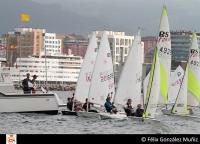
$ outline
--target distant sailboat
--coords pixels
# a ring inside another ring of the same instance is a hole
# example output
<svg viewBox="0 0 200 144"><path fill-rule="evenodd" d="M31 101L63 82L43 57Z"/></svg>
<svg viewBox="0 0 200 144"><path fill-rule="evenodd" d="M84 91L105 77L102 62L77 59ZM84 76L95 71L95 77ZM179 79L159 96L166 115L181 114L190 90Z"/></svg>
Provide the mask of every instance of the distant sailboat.
<svg viewBox="0 0 200 144"><path fill-rule="evenodd" d="M97 41L95 32L93 32L90 38L86 53L84 59L79 76L75 92L75 99L80 102L83 103L84 103L86 98L88 98L89 91L91 83L92 75L94 68L95 63L97 54ZM74 104L73 106L73 112L71 111L63 111L61 112L65 115L76 115L76 112L74 112Z"/></svg>
<svg viewBox="0 0 200 144"><path fill-rule="evenodd" d="M197 38L196 33L193 33L192 39L192 43L189 56L188 67L188 105L191 106L199 106L200 102L200 65L199 50Z"/></svg>
<svg viewBox="0 0 200 144"><path fill-rule="evenodd" d="M182 81L184 75L184 71L181 66L178 66L175 71L171 74L171 79L169 89L168 95L167 104L170 105L175 103L176 97L178 94Z"/></svg>
<svg viewBox="0 0 200 144"><path fill-rule="evenodd" d="M176 69L171 75L169 87L167 102L166 105L167 103L167 109L170 109L169 105L171 105L175 103L176 96L177 96L181 85L184 74L184 71L181 66L178 66ZM148 74L144 80L143 88L144 90L144 96L146 96L148 83L149 78L150 74L149 72ZM145 102L145 99L144 100Z"/></svg>
<svg viewBox="0 0 200 144"><path fill-rule="evenodd" d="M200 94L199 76L199 52L197 40L197 37L195 33L193 33L192 41L192 45L189 52L189 59L186 68L181 87L180 87L178 95L177 95L175 103L172 108L171 111L163 111L164 114L179 116L183 116L195 118L200 118L198 117L190 115L193 114L192 109L190 106L199 106Z"/></svg>
<svg viewBox="0 0 200 144"><path fill-rule="evenodd" d="M187 64L185 72L183 79L182 84L179 90L179 92L176 99L175 103L171 110L171 113L177 113L175 114L185 115L189 114L188 110L187 109L187 86L188 78L187 80L188 76L188 64Z"/></svg>

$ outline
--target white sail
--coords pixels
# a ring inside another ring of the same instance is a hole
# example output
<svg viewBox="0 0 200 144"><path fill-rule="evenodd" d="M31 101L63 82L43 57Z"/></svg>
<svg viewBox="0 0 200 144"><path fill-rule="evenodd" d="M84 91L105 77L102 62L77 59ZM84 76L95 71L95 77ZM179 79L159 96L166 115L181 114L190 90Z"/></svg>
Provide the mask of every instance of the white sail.
<svg viewBox="0 0 200 144"><path fill-rule="evenodd" d="M89 90L91 82L92 74L94 67L96 59L97 53L97 41L95 32L94 31L91 37L90 36L89 44L87 48L87 49L83 63L81 69L78 80L75 93L75 98L79 101L83 103L84 103L86 98L88 98L89 94Z"/></svg>
<svg viewBox="0 0 200 144"><path fill-rule="evenodd" d="M96 104L103 105L106 100L107 95L112 92L114 97L114 92L115 88L114 83L114 75L112 59L110 48L107 35L106 36L106 32L104 32L100 43L99 49L96 60L92 77L91 85L89 93L89 101Z"/></svg>
<svg viewBox="0 0 200 144"><path fill-rule="evenodd" d="M129 52L129 54L128 56L119 80L118 87L114 100L115 105L116 104L125 105L127 101L129 98L133 100L134 105L136 105L142 102L141 97L141 83L142 71L141 54L141 36L139 35L137 35L134 40L133 44Z"/></svg>
<svg viewBox="0 0 200 144"><path fill-rule="evenodd" d="M157 48L156 48L154 56L154 58L151 69L150 74L149 81L148 85L146 98L145 105L145 110L144 117L149 117L154 118L155 116L156 111L159 98L159 96L160 90L159 92L160 84L160 65L159 61L158 52Z"/></svg>
<svg viewBox="0 0 200 144"><path fill-rule="evenodd" d="M187 82L188 78L187 80L188 76L188 63L186 69L183 79L182 84L179 90L179 92L177 96L176 101L172 109L172 113L181 114L181 115L188 114L187 105Z"/></svg>
<svg viewBox="0 0 200 144"><path fill-rule="evenodd" d="M181 66L178 66L175 71L171 74L171 78L169 90L168 95L168 102L166 103L171 104L175 103L175 100L178 94L182 81L184 75L184 71Z"/></svg>
<svg viewBox="0 0 200 144"><path fill-rule="evenodd" d="M161 95L159 99L159 104L164 104L167 102L167 98L169 85L171 69L171 38L170 34L168 18L167 13L166 6L163 6L162 14L160 23L159 38L158 36L157 46L159 55L160 63L160 77L161 75L160 82L160 95Z"/></svg>
<svg viewBox="0 0 200 144"><path fill-rule="evenodd" d="M188 67L188 105L193 106L199 106L200 98L200 69L199 64L200 66L199 54L199 50L198 46L197 37L195 33L193 33L192 39L192 43L189 54Z"/></svg>

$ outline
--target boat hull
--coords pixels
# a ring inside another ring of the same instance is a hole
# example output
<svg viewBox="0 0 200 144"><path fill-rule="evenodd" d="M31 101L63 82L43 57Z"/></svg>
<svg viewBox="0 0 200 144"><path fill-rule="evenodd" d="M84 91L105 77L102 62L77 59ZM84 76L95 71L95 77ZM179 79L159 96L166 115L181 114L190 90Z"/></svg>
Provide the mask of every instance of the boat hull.
<svg viewBox="0 0 200 144"><path fill-rule="evenodd" d="M59 109L57 100L56 95L52 94L33 94L35 95L29 94L10 94L8 95L0 93L0 112L3 113L12 113L16 112L23 113L40 113L53 114L57 114Z"/></svg>
<svg viewBox="0 0 200 144"><path fill-rule="evenodd" d="M178 117L187 118L198 119L200 122L200 116L197 116L189 114L184 115L173 113L171 113L171 110L162 110L162 113L165 115Z"/></svg>
<svg viewBox="0 0 200 144"><path fill-rule="evenodd" d="M100 113L100 119L104 120L105 119L126 119L129 118L125 115L127 114L116 113L118 114L104 113Z"/></svg>
<svg viewBox="0 0 200 144"><path fill-rule="evenodd" d="M81 112L77 112L77 114L79 117L90 118L96 118L100 119L100 114L98 113L93 112L89 112L79 111Z"/></svg>
<svg viewBox="0 0 200 144"><path fill-rule="evenodd" d="M74 111L70 111L64 110L66 111L61 111L62 113L62 115L66 115L77 116L77 113Z"/></svg>

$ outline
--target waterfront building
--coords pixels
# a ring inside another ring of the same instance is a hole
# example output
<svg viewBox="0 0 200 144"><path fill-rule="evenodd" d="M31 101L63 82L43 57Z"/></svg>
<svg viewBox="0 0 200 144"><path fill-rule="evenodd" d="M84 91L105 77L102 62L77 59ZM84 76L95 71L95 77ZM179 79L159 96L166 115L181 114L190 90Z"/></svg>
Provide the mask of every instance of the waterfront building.
<svg viewBox="0 0 200 144"><path fill-rule="evenodd" d="M20 84L23 79L26 78L26 74L30 72L30 76L37 75L37 81L39 85L45 85L47 81L47 85L50 86L54 87L59 85L63 85L74 84L77 82L81 66L83 59L79 56L74 56L58 55L46 56L46 61L44 55L42 56L33 56L26 58L17 58L16 62L14 67L9 68L12 79L15 85L16 85Z"/></svg>

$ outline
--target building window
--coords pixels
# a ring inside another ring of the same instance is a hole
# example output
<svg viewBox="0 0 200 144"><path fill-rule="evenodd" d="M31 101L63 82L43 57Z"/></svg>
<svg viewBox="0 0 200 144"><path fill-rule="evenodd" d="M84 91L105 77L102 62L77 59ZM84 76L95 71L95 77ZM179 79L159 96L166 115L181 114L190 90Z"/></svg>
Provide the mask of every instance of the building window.
<svg viewBox="0 0 200 144"><path fill-rule="evenodd" d="M116 56L116 62L120 62L120 56Z"/></svg>
<svg viewBox="0 0 200 144"><path fill-rule="evenodd" d="M128 48L125 48L125 54L128 54Z"/></svg>
<svg viewBox="0 0 200 144"><path fill-rule="evenodd" d="M116 47L116 54L120 54L120 50L119 47Z"/></svg>
<svg viewBox="0 0 200 144"><path fill-rule="evenodd" d="M124 39L121 39L120 41L120 45L124 45Z"/></svg>
<svg viewBox="0 0 200 144"><path fill-rule="evenodd" d="M128 46L128 39L125 39L125 45Z"/></svg>
<svg viewBox="0 0 200 144"><path fill-rule="evenodd" d="M116 38L116 45L119 45L119 38Z"/></svg>
<svg viewBox="0 0 200 144"><path fill-rule="evenodd" d="M133 40L129 39L129 45L132 45L132 41Z"/></svg>

